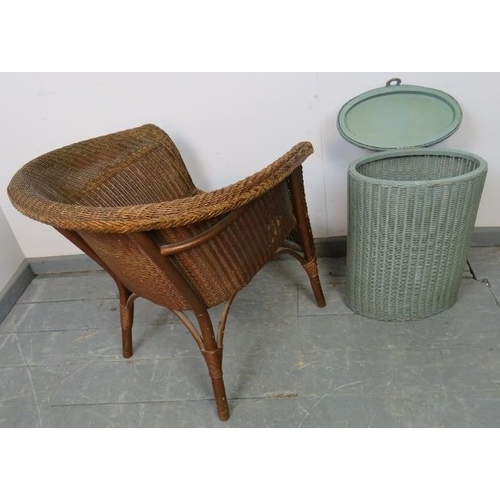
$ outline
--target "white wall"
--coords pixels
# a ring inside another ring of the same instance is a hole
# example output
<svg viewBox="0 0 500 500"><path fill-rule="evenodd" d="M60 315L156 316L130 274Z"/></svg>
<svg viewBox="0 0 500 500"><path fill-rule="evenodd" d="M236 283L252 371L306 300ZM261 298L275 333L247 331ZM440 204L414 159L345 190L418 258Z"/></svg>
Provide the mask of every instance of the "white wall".
<svg viewBox="0 0 500 500"><path fill-rule="evenodd" d="M6 285L13 276L23 261L24 259L24 255L1 209L0 210L0 294Z"/></svg>
<svg viewBox="0 0 500 500"><path fill-rule="evenodd" d="M203 189L219 187L248 175L267 165L299 141L310 140L317 151L305 164L305 177L309 208L315 237L321 237L346 234L346 170L349 162L369 153L343 141L336 130L336 116L341 106L351 98L367 90L384 85L389 78L398 76L406 83L437 88L453 95L462 106L464 117L460 130L452 137L435 147L467 150L485 157L490 168L476 226L500 226L500 198L495 194L500 178L500 148L497 131L500 112L500 73L389 73L254 73L92 74L88 73L0 74L0 139L2 146L0 177L0 203L26 256L37 257L80 253L77 249L51 228L30 220L15 211L8 199L5 188L14 172L27 161L49 150L84 139L148 123L155 123L168 132L178 146L198 186Z"/></svg>

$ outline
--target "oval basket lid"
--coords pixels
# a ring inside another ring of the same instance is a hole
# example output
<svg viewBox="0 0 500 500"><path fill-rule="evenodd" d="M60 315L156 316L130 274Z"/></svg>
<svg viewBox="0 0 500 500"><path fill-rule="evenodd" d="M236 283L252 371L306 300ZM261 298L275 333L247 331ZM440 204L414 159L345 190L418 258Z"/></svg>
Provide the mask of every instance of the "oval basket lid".
<svg viewBox="0 0 500 500"><path fill-rule="evenodd" d="M338 129L343 138L356 145L371 150L387 150L430 146L442 141L451 135L458 129L462 119L462 112L459 104L452 96L436 89L410 85L402 85L399 77L388 81L386 86L368 91L352 99L341 108L337 120Z"/></svg>

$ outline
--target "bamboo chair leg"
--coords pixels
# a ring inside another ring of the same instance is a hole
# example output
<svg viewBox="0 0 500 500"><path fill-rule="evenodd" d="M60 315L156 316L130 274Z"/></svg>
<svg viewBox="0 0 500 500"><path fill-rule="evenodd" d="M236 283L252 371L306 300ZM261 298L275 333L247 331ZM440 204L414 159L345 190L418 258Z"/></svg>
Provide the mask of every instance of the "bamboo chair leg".
<svg viewBox="0 0 500 500"><path fill-rule="evenodd" d="M200 328L199 332L182 311L173 311L185 325L197 343L206 361L214 392L219 418L226 421L229 417L229 409L222 376L222 345L225 321L232 298L223 311L217 339L215 338L213 326L208 312L204 304L183 275L170 259L161 255L156 242L147 234L138 232L130 235L149 256L154 263L168 276L184 297L197 319Z"/></svg>
<svg viewBox="0 0 500 500"><path fill-rule="evenodd" d="M211 381L217 409L219 419L224 421L229 419L229 408L223 378L222 364L223 356L223 339L226 321L232 301L232 297L227 303L221 315L217 337L215 336L212 322L207 310L197 316L200 329L201 338L200 349L207 365L208 370Z"/></svg>
<svg viewBox="0 0 500 500"><path fill-rule="evenodd" d="M132 357L133 352L132 341L132 335L133 313L133 305L129 308L125 306L120 305L121 320L122 336L122 353L124 358L128 358Z"/></svg>
<svg viewBox="0 0 500 500"><path fill-rule="evenodd" d="M315 257L303 265L303 267L308 275L311 286L315 299L317 303L318 307L325 307L326 303L321 284L319 279L317 262Z"/></svg>
<svg viewBox="0 0 500 500"><path fill-rule="evenodd" d="M173 311L185 326L197 344L205 360L211 381L219 418L224 421L229 419L229 408L224 385L222 368L223 348L223 339L226 320L233 298L227 301L220 318L217 339L215 337L212 323L207 310L201 311L197 318L199 326L199 331L182 311L174 310Z"/></svg>
<svg viewBox="0 0 500 500"><path fill-rule="evenodd" d="M133 352L132 329L134 313L134 302L135 296L119 282L117 282L120 299L120 315L122 335L122 354L124 358L128 358L132 357Z"/></svg>
<svg viewBox="0 0 500 500"><path fill-rule="evenodd" d="M218 414L220 420L224 421L229 419L229 408L223 379L222 366L222 347L221 347L211 351L201 351L206 362L211 380L213 390Z"/></svg>
<svg viewBox="0 0 500 500"><path fill-rule="evenodd" d="M127 289L105 263L83 239L79 234L73 231L58 229L59 232L84 252L106 271L116 283L118 289L120 301L120 314L122 333L122 352L124 358L129 358L133 355L132 338L132 333L133 315L135 295Z"/></svg>
<svg viewBox="0 0 500 500"><path fill-rule="evenodd" d="M292 197L292 202L297 222L297 228L300 240L300 245L304 254L305 260L303 267L308 275L314 295L318 307L324 307L326 303L319 278L313 237L306 203L302 172L302 168L297 168L291 175L289 179L289 185Z"/></svg>

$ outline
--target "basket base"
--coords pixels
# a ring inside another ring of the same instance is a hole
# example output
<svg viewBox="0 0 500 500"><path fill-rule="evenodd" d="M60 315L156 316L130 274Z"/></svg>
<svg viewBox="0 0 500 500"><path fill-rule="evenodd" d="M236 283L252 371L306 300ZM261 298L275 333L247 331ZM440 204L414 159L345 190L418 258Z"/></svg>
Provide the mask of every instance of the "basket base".
<svg viewBox="0 0 500 500"><path fill-rule="evenodd" d="M457 298L452 302L438 308L422 311L418 313L412 312L405 312L391 313L387 311L375 311L367 309L368 308L359 307L349 301L348 297L346 297L345 302L346 306L355 313L374 320L389 322L401 322L418 321L441 313L449 309L455 305L457 301Z"/></svg>

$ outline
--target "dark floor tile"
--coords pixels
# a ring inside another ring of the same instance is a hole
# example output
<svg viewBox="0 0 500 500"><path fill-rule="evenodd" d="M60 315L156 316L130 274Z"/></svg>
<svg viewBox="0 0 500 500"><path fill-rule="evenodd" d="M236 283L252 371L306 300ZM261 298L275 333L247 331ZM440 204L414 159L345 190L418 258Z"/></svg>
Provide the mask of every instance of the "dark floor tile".
<svg viewBox="0 0 500 500"><path fill-rule="evenodd" d="M333 392L341 393L383 395L388 396L401 392L416 393L443 391L484 391L493 390L498 387L492 379L500 375L500 369L493 365L485 350L462 348L438 349L379 349L356 351L346 349L336 351L319 351L304 353L299 363L300 373L296 371L293 375L299 395L320 397Z"/></svg>
<svg viewBox="0 0 500 500"><path fill-rule="evenodd" d="M43 422L43 426L47 428L133 428L142 427L142 418L144 411L144 404L115 404L107 405L86 405L64 406L44 406L41 411Z"/></svg>
<svg viewBox="0 0 500 500"><path fill-rule="evenodd" d="M478 278L484 278L494 274L496 276L500 275L500 247L476 247L469 249L468 260L474 272Z"/></svg>
<svg viewBox="0 0 500 500"><path fill-rule="evenodd" d="M280 285L276 287L267 287L263 288L253 285L246 287L238 293L231 307L230 316L234 321L244 321L249 318L254 321L262 319L267 320L274 317L290 316L297 317L297 287Z"/></svg>
<svg viewBox="0 0 500 500"><path fill-rule="evenodd" d="M25 366L25 361L23 357L18 338L16 334L7 334L0 336L0 368L20 366Z"/></svg>
<svg viewBox="0 0 500 500"><path fill-rule="evenodd" d="M257 274L251 282L250 286L257 285L269 287L277 287L303 285L309 284L309 277L298 261L292 257L285 257L271 261L262 269ZM323 258L318 260L318 271L320 279L324 284L336 282L341 278L345 276L345 259Z"/></svg>
<svg viewBox="0 0 500 500"><path fill-rule="evenodd" d="M114 404L123 403L184 401L213 399L213 393L205 362L199 352L191 357L168 359L142 360L95 361L80 365L69 365L68 370L60 369L57 373L49 367L31 368L37 371L37 378L41 381L48 380L40 390L46 395L50 393L50 405ZM250 354L246 356L225 355L223 368L228 399L266 398L277 399L298 397L297 390L299 383L296 372L299 368L298 355L293 352L278 353ZM45 400L42 393L38 399Z"/></svg>
<svg viewBox="0 0 500 500"><path fill-rule="evenodd" d="M95 361L114 361L122 359L121 332L119 328L99 328L71 331L44 332L20 334L18 338L18 343L28 365L35 366L44 366L54 364L83 364ZM183 325L177 324L165 324L167 325L136 326L133 331L133 341L134 351L132 360L172 358L180 358L186 356L196 356L199 352L198 347Z"/></svg>
<svg viewBox="0 0 500 500"><path fill-rule="evenodd" d="M298 335L290 339L290 347L306 352L341 349L360 350L378 348L385 348L392 349L396 347L403 348L410 345L413 337L407 323L378 321L358 315L353 314L349 315L322 315L299 317L298 322Z"/></svg>
<svg viewBox="0 0 500 500"><path fill-rule="evenodd" d="M335 283L327 283L322 286L326 302L326 307L318 307L311 289L309 285L299 286L299 316L324 315L343 315L347 314L352 315L354 314L352 310L348 308L345 302L345 283L339 281Z"/></svg>
<svg viewBox="0 0 500 500"><path fill-rule="evenodd" d="M12 368L4 368L0 369L0 427L41 427L43 424L40 413L39 404L37 400L31 374L27 368L21 367L16 367Z"/></svg>
<svg viewBox="0 0 500 500"><path fill-rule="evenodd" d="M265 398L230 400L231 418L223 427L244 428L293 428L298 427L303 418L305 411L298 398L293 395L275 396L270 396Z"/></svg>
<svg viewBox="0 0 500 500"><path fill-rule="evenodd" d="M490 310L495 311L500 310L497 303L488 286L481 282L473 279L462 279L460 287L457 302L453 307L476 311Z"/></svg>
<svg viewBox="0 0 500 500"><path fill-rule="evenodd" d="M298 400L293 398L287 399L259 398L255 399L247 399L229 400L230 412L230 420L223 422L218 419L213 401L194 401L144 404L144 412L141 422L141 427L209 427L232 428L264 428L268 427L281 428L297 427L305 413Z"/></svg>
<svg viewBox="0 0 500 500"><path fill-rule="evenodd" d="M496 308L480 310L468 309L457 305L452 308L437 315L422 320L418 322L411 322L407 324L408 331L413 333L414 345L427 346L458 345L484 347L496 347L500 338L495 333L500 323L500 309Z"/></svg>
<svg viewBox="0 0 500 500"><path fill-rule="evenodd" d="M442 392L406 395L401 398L405 411L403 422L405 427L425 427L438 428L442 427L467 428L481 427L492 428L500 428L500 398L498 392L450 392Z"/></svg>
<svg viewBox="0 0 500 500"><path fill-rule="evenodd" d="M294 399L264 399L230 400L230 406L231 418L227 421L220 421L217 415L214 402L209 400L118 404L81 405L69 406L43 407L41 411L44 427L53 427L73 428L77 427L104 428L215 428L281 428L298 427L306 413L300 402Z"/></svg>
<svg viewBox="0 0 500 500"><path fill-rule="evenodd" d="M132 361L128 360L112 361L97 361L83 365L59 382L51 399L51 405L111 404L124 403L193 400L206 399L212 397L210 384L207 371L202 357L198 356L193 358Z"/></svg>
<svg viewBox="0 0 500 500"><path fill-rule="evenodd" d="M347 394L337 395L327 395L317 400L307 413L300 425L302 427L347 427L366 428L375 427L379 428L392 427L425 427L429 428L452 427L484 427L495 428L500 427L500 399L496 393L450 392L437 392L413 394L409 395L403 393L390 396L369 395L365 396Z"/></svg>
<svg viewBox="0 0 500 500"><path fill-rule="evenodd" d="M142 298L137 298L134 303L134 326L147 325L164 325L172 323L178 323L179 321L175 315L167 309ZM104 299L95 317L92 321L92 327L120 328L120 322L119 301L116 299Z"/></svg>
<svg viewBox="0 0 500 500"><path fill-rule="evenodd" d="M19 304L15 305L9 314L0 325L0 333L7 333L40 332L56 330L68 330L87 329L92 327L102 305L103 301L99 299L95 300L91 300L60 302L50 302Z"/></svg>
<svg viewBox="0 0 500 500"><path fill-rule="evenodd" d="M121 334L119 330L95 329L77 330L29 333L19 334L18 343L28 366L41 366L77 363L77 364L88 363L98 359L118 359L121 355Z"/></svg>
<svg viewBox="0 0 500 500"><path fill-rule="evenodd" d="M404 427L407 415L402 404L397 399L387 396L373 395L327 394L316 400L309 408L299 424L299 427L332 428L385 428Z"/></svg>
<svg viewBox="0 0 500 500"><path fill-rule="evenodd" d="M112 279L104 272L97 272L93 273L60 276L56 275L49 277L46 275L36 277L30 284L17 303L19 303L78 300L109 298L117 298L117 292L116 286Z"/></svg>
<svg viewBox="0 0 500 500"><path fill-rule="evenodd" d="M300 353L288 350L273 352L248 353L244 355L226 355L224 361L224 373L227 393L229 398L237 399L256 398L270 398L275 399L292 398L307 395L299 392L300 382L298 375L300 360Z"/></svg>
<svg viewBox="0 0 500 500"><path fill-rule="evenodd" d="M436 347L471 346L469 347L496 348L500 345L500 334L497 327L500 321L500 311L482 311L474 315L466 310L457 308L454 313L442 313L420 321L410 322L386 322L370 319L359 315L319 316L302 317L298 319L298 335L290 338L290 347L307 350L342 349L360 350L377 348Z"/></svg>
<svg viewBox="0 0 500 500"><path fill-rule="evenodd" d="M271 352L277 353L290 349L291 340L300 335L297 317L287 316L279 317L275 316L257 321L250 319L234 318L229 318L224 339L224 348L226 355L233 355L250 353Z"/></svg>

